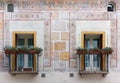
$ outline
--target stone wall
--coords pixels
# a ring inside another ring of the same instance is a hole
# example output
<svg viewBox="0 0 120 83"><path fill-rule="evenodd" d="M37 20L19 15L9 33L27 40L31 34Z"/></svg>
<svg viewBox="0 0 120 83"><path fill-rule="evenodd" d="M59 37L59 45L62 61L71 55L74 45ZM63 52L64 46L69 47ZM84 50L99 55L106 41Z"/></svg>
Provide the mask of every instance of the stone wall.
<svg viewBox="0 0 120 83"><path fill-rule="evenodd" d="M78 60L78 56L76 56L76 52L75 50L77 46L80 46L80 40L81 42L80 36L80 32L83 31L98 31L102 30L106 32L107 36L109 41L106 41L106 46L111 46L114 50L113 54L110 57L110 67L118 70L120 69L119 65L120 61L119 53L119 18L119 6L120 1L118 0L113 0L116 4L116 12L107 12L107 8L106 5L108 4L109 0L33 0L11 0L13 1L7 0L3 0L5 1L0 1L0 53L0 70L4 71L8 71L6 67L8 63L7 57L4 55L3 48L6 45L10 45L12 44L12 40L11 35L12 31L36 31L38 35L37 45L43 48L44 49L43 54L40 58L40 71L45 72L54 72L52 71L59 72L68 72L66 71L73 72L78 72L78 66L79 68ZM6 12L6 8L8 3L13 3L15 8L15 11L11 13L12 12ZM82 22L84 22L85 20L85 25L90 25L88 26L82 26ZM39 44L41 37L39 36L42 36L42 44ZM40 34L41 32L41 27L43 28L42 33L44 34ZM104 29L105 26L110 27ZM102 27L100 28L98 30L98 27ZM92 25L89 23L93 23ZM93 22L96 21L95 23Z"/></svg>

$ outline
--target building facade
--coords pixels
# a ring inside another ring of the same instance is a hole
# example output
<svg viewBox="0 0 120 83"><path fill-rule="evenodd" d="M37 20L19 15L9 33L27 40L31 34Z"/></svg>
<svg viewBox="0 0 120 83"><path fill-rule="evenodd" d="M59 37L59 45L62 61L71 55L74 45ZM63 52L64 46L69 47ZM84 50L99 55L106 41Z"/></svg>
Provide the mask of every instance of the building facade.
<svg viewBox="0 0 120 83"><path fill-rule="evenodd" d="M0 3L0 77L2 82L7 83L33 83L37 83L42 82L46 83L51 82L56 83L54 82L61 83L84 83L88 82L93 83L102 83L100 82L107 83L119 83L120 79L119 80L120 72L120 55L119 57L120 52L119 48L120 36L120 1L118 0L1 0ZM43 51L40 56L30 58L30 56L25 54L23 55L19 55L14 59L15 55L11 55L10 61L6 55L4 51L4 47L8 45L13 47L26 46L33 46L42 47ZM107 58L101 55L86 55L83 59L80 55L76 54L76 47L82 47L90 49L90 48L97 47L99 48L110 47L113 49L113 53ZM19 70L18 67L22 66L23 68L32 66L33 70L37 70L38 74L31 73L31 74L18 73L13 72ZM106 71L107 68L107 76L102 76L103 72L96 73L99 71ZM78 73L82 70L91 72L83 73L82 76ZM11 75L9 70L13 71ZM81 61L85 61L82 63ZM8 64L11 63L11 65Z"/></svg>

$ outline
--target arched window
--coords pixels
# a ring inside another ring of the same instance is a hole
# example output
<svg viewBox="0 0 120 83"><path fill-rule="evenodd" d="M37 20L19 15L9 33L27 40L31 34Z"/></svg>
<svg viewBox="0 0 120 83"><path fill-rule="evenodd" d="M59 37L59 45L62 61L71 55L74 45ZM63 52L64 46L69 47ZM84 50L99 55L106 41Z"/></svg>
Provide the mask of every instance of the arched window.
<svg viewBox="0 0 120 83"><path fill-rule="evenodd" d="M107 11L109 12L111 12L115 11L116 8L116 4L114 2L110 2L107 6Z"/></svg>
<svg viewBox="0 0 120 83"><path fill-rule="evenodd" d="M14 12L14 5L10 3L9 5L8 3L7 10L9 12Z"/></svg>

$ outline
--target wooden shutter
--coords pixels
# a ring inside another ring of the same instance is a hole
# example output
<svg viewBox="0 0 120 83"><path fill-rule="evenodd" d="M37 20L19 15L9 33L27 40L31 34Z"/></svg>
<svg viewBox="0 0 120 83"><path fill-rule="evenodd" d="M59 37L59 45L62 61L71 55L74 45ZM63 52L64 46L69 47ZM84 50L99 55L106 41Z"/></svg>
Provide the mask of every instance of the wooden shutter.
<svg viewBox="0 0 120 83"><path fill-rule="evenodd" d="M107 71L107 66L106 63L107 65L106 60L107 60L106 55L101 55L101 70L103 71ZM105 45L105 35L103 34L100 35L100 40L102 40L101 44L103 49Z"/></svg>
<svg viewBox="0 0 120 83"><path fill-rule="evenodd" d="M80 71L84 71L85 69L85 55L80 55ZM82 46L84 49L86 45L85 46L86 43L85 38L85 34L83 34L82 41L83 41Z"/></svg>
<svg viewBox="0 0 120 83"><path fill-rule="evenodd" d="M15 71L15 54L12 54L12 62L11 67L12 65L12 71Z"/></svg>
<svg viewBox="0 0 120 83"><path fill-rule="evenodd" d="M85 55L80 55L80 71L84 71L85 69Z"/></svg>
<svg viewBox="0 0 120 83"><path fill-rule="evenodd" d="M37 71L37 55L36 54L32 56L34 56L33 58L34 60L33 59L34 63L34 67L33 70L36 71Z"/></svg>
<svg viewBox="0 0 120 83"><path fill-rule="evenodd" d="M106 59L106 55L102 55L102 71L107 71Z"/></svg>

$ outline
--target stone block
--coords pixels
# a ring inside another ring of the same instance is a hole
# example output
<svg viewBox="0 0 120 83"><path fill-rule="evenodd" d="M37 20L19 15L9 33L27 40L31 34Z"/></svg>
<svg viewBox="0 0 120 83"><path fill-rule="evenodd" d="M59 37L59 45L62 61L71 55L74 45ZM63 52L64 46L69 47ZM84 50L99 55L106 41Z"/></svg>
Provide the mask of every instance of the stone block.
<svg viewBox="0 0 120 83"><path fill-rule="evenodd" d="M76 59L77 58L76 51L71 51L70 54L70 58L72 59Z"/></svg>
<svg viewBox="0 0 120 83"><path fill-rule="evenodd" d="M111 59L110 62L110 67L114 68L115 67L117 66L117 62L116 59Z"/></svg>
<svg viewBox="0 0 120 83"><path fill-rule="evenodd" d="M44 59L43 62L43 66L46 67L47 67L51 66L51 63L50 59Z"/></svg>
<svg viewBox="0 0 120 83"><path fill-rule="evenodd" d="M55 42L54 47L55 50L66 50L66 42Z"/></svg>
<svg viewBox="0 0 120 83"><path fill-rule="evenodd" d="M49 20L50 18L50 13L49 12L45 12L43 13L42 14L42 20Z"/></svg>
<svg viewBox="0 0 120 83"><path fill-rule="evenodd" d="M61 20L69 20L69 12L61 12Z"/></svg>
<svg viewBox="0 0 120 83"><path fill-rule="evenodd" d="M51 42L51 48L50 46L51 49L49 50L53 50L54 49L53 42Z"/></svg>
<svg viewBox="0 0 120 83"><path fill-rule="evenodd" d="M44 53L44 59L49 59L50 57L50 53Z"/></svg>
<svg viewBox="0 0 120 83"><path fill-rule="evenodd" d="M120 59L118 59L118 62L117 69L120 73Z"/></svg>
<svg viewBox="0 0 120 83"><path fill-rule="evenodd" d="M59 18L59 12L52 12L51 15L51 19L54 20L60 19Z"/></svg>
<svg viewBox="0 0 120 83"><path fill-rule="evenodd" d="M3 26L3 24L1 20L0 21L0 30L2 30Z"/></svg>
<svg viewBox="0 0 120 83"><path fill-rule="evenodd" d="M2 35L1 30L0 32L0 40L1 42L3 38Z"/></svg>
<svg viewBox="0 0 120 83"><path fill-rule="evenodd" d="M58 32L63 31L67 31L68 24L69 23L64 21L62 22L57 22L59 21L55 22L57 21L52 21L51 26L52 31L60 31Z"/></svg>
<svg viewBox="0 0 120 83"><path fill-rule="evenodd" d="M51 53L52 59L52 61L58 61L59 59L59 52L53 52Z"/></svg>
<svg viewBox="0 0 120 83"><path fill-rule="evenodd" d="M69 52L61 52L60 55L60 60L68 61L69 59Z"/></svg>
<svg viewBox="0 0 120 83"><path fill-rule="evenodd" d="M69 32L62 32L61 35L61 40L69 40Z"/></svg>
<svg viewBox="0 0 120 83"><path fill-rule="evenodd" d="M78 68L68 68L68 70L66 71L73 72L78 72Z"/></svg>
<svg viewBox="0 0 120 83"><path fill-rule="evenodd" d="M52 32L51 35L51 39L54 40L59 40L59 32Z"/></svg>
<svg viewBox="0 0 120 83"><path fill-rule="evenodd" d="M9 20L11 19L11 13L9 12L5 13L4 14L4 19Z"/></svg>
<svg viewBox="0 0 120 83"><path fill-rule="evenodd" d="M4 18L3 17L3 14L1 12L0 14L0 19Z"/></svg>
<svg viewBox="0 0 120 83"><path fill-rule="evenodd" d="M2 60L2 55L0 51L0 60Z"/></svg>
<svg viewBox="0 0 120 83"><path fill-rule="evenodd" d="M65 72L66 70L66 62L61 62L63 61L59 62L57 61L55 62L54 63L54 71Z"/></svg>
<svg viewBox="0 0 120 83"><path fill-rule="evenodd" d="M77 59L70 59L70 67L77 67Z"/></svg>
<svg viewBox="0 0 120 83"><path fill-rule="evenodd" d="M51 72L52 71L52 67L43 67L43 71L46 72Z"/></svg>

